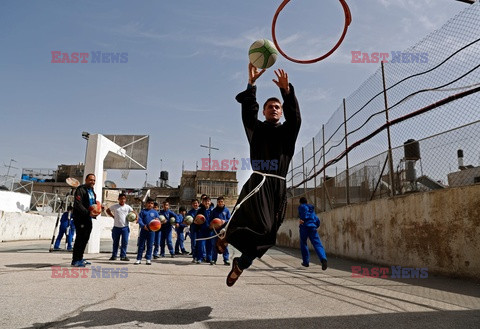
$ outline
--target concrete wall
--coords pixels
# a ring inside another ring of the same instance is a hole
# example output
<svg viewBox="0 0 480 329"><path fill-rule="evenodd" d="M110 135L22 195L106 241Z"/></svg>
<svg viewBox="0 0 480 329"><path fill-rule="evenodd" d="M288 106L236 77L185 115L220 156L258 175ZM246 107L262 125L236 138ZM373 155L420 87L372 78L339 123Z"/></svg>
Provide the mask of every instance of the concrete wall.
<svg viewBox="0 0 480 329"><path fill-rule="evenodd" d="M320 215L322 222L319 232L327 253L388 266L397 265L408 267L427 267L430 273L434 273L451 276L478 278L480 274L480 183L472 186L452 188L424 193L418 193L339 208ZM299 248L298 220L287 219L280 229L277 241L279 245Z"/></svg>
<svg viewBox="0 0 480 329"><path fill-rule="evenodd" d="M28 240L35 239L51 239L53 234L57 217L56 215L43 215L31 213L19 213L0 211L0 241ZM99 232L100 238L111 239L111 229L113 225L113 218L100 216L95 221L95 225L99 225ZM131 239L135 239L138 235L138 225L131 223L130 226L131 231L130 235ZM58 235L58 227L56 233Z"/></svg>
<svg viewBox="0 0 480 329"><path fill-rule="evenodd" d="M7 191L2 190L0 193L0 211L13 212L21 212L28 211L30 206L31 200L31 195L23 193Z"/></svg>

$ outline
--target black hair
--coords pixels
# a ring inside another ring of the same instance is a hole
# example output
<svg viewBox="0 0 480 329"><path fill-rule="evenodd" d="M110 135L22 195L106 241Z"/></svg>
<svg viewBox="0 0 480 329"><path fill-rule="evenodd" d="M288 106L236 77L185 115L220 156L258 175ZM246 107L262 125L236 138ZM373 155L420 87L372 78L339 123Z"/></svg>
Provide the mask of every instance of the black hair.
<svg viewBox="0 0 480 329"><path fill-rule="evenodd" d="M179 212L186 211L186 208L184 206L180 206L179 211Z"/></svg>
<svg viewBox="0 0 480 329"><path fill-rule="evenodd" d="M306 204L307 203L307 199L305 197L301 197L299 201L300 201L301 204Z"/></svg>
<svg viewBox="0 0 480 329"><path fill-rule="evenodd" d="M126 197L126 194L124 193L120 193L118 197L120 199L122 197Z"/></svg>
<svg viewBox="0 0 480 329"><path fill-rule="evenodd" d="M158 202L154 202L154 207L158 207L159 206ZM152 198L152 200L153 200L153 199ZM148 200L147 201L148 203Z"/></svg>
<svg viewBox="0 0 480 329"><path fill-rule="evenodd" d="M148 199L147 197L146 203L153 202L155 202L155 200L149 197Z"/></svg>
<svg viewBox="0 0 480 329"><path fill-rule="evenodd" d="M67 211L69 211L73 210L73 207L69 205L67 208Z"/></svg>
<svg viewBox="0 0 480 329"><path fill-rule="evenodd" d="M274 101L279 103L282 104L280 100L278 98L274 97L271 97L267 99L263 106L264 111L266 107L266 106L269 102Z"/></svg>
<svg viewBox="0 0 480 329"><path fill-rule="evenodd" d="M195 198L191 200L191 203L195 202L199 202L199 200Z"/></svg>
<svg viewBox="0 0 480 329"><path fill-rule="evenodd" d="M224 196L219 196L217 199L217 201L224 200Z"/></svg>
<svg viewBox="0 0 480 329"><path fill-rule="evenodd" d="M86 180L87 178L88 180L89 176L94 176L95 178L95 174L94 173L90 173L86 175L88 176L85 177Z"/></svg>
<svg viewBox="0 0 480 329"><path fill-rule="evenodd" d="M202 198L202 202L204 200L209 200L210 202L211 198L207 195L206 195Z"/></svg>

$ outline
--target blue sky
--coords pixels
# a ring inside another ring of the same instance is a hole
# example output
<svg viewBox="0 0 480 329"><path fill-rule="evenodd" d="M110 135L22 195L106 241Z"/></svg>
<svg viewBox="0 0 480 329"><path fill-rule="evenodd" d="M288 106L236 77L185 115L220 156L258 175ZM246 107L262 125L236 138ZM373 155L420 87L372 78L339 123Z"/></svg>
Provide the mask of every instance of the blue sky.
<svg viewBox="0 0 480 329"><path fill-rule="evenodd" d="M223 0L143 1L0 1L0 119L0 166L15 158L14 166L21 168L56 168L58 164L75 164L84 161L86 142L81 136L82 131L93 133L151 135L147 171L131 171L128 180L122 181L119 170L110 170L107 177L122 187L137 187L143 184L146 172L150 184L158 179L160 170L168 170L172 184L180 181L182 162L187 170L193 170L209 152L199 144L207 145L210 136L214 146L221 150L212 152L212 159L248 158L247 142L241 122L239 105L233 98L246 87L248 47L256 39L271 38L271 24L274 13L281 1L227 1ZM296 90L302 112L303 122L297 144L297 150L310 141L346 97L378 69L378 64L353 64L351 51L374 52L389 52L409 48L469 5L453 0L349 0L353 21L343 44L332 56L319 63L307 65L295 64L280 56L273 68L285 68ZM343 12L337 0L304 0L290 2L279 16L277 23L277 38L284 51L294 57L306 58L317 57L335 43L343 26ZM128 63L51 63L51 51L90 53L94 51L128 53ZM271 80L276 76L270 68L258 82L258 97L261 104L268 96L278 96L279 92ZM248 177L249 172L243 170L237 175L241 183ZM0 174L6 173L7 168L0 168ZM12 170L18 177L21 170Z"/></svg>

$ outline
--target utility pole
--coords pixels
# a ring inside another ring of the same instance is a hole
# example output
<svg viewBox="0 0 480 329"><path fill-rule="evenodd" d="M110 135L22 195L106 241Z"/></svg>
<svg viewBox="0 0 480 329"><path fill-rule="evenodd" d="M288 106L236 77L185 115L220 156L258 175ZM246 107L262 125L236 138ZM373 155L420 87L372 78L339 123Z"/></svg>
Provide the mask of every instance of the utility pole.
<svg viewBox="0 0 480 329"><path fill-rule="evenodd" d="M209 137L209 144L208 146L202 145L199 146L206 148L210 149L209 150L209 154L208 152L209 158L209 165L208 163L209 170L210 172L211 166L211 152L212 148L214 150L218 150L220 149L211 146L211 137Z"/></svg>
<svg viewBox="0 0 480 329"><path fill-rule="evenodd" d="M9 173L10 173L10 169L18 169L17 167L13 167L12 164L12 162L17 162L16 160L12 159L10 159L10 162L8 166L4 163L4 167L8 168L7 171L6 177L13 177L15 176L10 176Z"/></svg>

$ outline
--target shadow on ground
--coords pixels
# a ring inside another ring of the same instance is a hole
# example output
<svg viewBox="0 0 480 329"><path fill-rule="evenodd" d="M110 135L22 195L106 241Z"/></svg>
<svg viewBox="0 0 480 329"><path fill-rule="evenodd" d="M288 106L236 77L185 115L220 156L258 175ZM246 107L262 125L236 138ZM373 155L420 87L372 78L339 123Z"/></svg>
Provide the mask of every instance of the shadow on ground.
<svg viewBox="0 0 480 329"><path fill-rule="evenodd" d="M293 328L312 329L333 328L352 329L367 328L371 329L398 328L433 328L437 329L446 328L460 328L464 329L477 328L480 322L480 310L470 310L468 311L430 312L398 313L389 313L362 315L298 318L276 319L247 320L243 321L227 321L211 322L203 323L210 329L223 329L227 328L232 329L255 329L259 328L266 329Z"/></svg>
<svg viewBox="0 0 480 329"><path fill-rule="evenodd" d="M160 325L186 325L198 322L206 321L210 319L211 307L199 307L197 308L187 309L165 310L143 311L134 311L123 309L113 308L97 311L84 311L77 315L67 319L53 322L43 323L34 323L31 328L62 328L83 327L87 328L92 327L99 327L112 326L116 327L121 324L125 324L131 322L136 322L138 327L142 323L150 323Z"/></svg>

